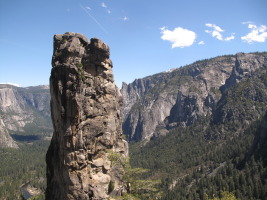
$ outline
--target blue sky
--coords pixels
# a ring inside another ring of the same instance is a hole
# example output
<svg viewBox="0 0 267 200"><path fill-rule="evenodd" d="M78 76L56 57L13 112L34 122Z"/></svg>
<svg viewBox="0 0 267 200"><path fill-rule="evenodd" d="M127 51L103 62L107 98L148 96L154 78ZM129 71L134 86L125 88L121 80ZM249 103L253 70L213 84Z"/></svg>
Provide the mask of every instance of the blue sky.
<svg viewBox="0 0 267 200"><path fill-rule="evenodd" d="M167 0L163 1L141 0L32 0L0 0L0 83L15 83L25 87L35 85L48 84L51 68L51 62L53 43L53 35L68 32L76 32L84 34L88 39L94 37L99 38L109 45L111 50L111 56L116 83L120 87L122 81L129 83L136 79L189 64L197 60L228 54L234 54L238 52L244 52L267 51L267 0L226 0L222 1L208 0Z"/></svg>

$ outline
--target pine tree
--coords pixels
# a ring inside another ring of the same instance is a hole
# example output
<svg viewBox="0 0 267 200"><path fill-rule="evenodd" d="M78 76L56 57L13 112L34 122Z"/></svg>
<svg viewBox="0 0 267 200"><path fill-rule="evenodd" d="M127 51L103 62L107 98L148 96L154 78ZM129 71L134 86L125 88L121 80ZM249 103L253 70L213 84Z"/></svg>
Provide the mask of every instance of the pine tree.
<svg viewBox="0 0 267 200"><path fill-rule="evenodd" d="M109 152L109 158L112 162L113 165L115 165L120 168L122 173L124 174L123 176L123 180L124 184L127 189L127 194L125 194L121 197L116 197L116 199L121 200L126 200L130 199L135 200L146 200L144 199L150 200L154 200L159 199L162 195L157 186L160 184L160 181L158 180L145 179L145 180L140 178L140 175L145 173L149 171L147 169L139 168L132 168L129 162L129 158L122 157L121 154L110 151Z"/></svg>
<svg viewBox="0 0 267 200"><path fill-rule="evenodd" d="M231 193L224 191L225 192L221 192L221 196L223 197L217 197L210 199L207 200L238 200L233 193ZM207 199L207 196L206 197Z"/></svg>

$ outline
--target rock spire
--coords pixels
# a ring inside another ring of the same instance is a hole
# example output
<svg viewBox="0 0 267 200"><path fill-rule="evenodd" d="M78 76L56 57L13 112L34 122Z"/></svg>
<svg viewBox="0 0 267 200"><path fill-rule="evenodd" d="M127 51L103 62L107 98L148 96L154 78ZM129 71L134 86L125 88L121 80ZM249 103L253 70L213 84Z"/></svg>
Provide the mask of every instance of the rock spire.
<svg viewBox="0 0 267 200"><path fill-rule="evenodd" d="M90 42L81 34L67 32L67 33L54 36L54 49L52 61L52 68L50 80L51 106L51 110L54 132L47 154L46 160L47 164L47 182L46 199L49 200L106 199L111 194L118 194L124 191L121 176L109 158L109 152L116 152L126 157L128 153L128 143L122 139L122 122L120 109L122 105L122 98L120 93L114 82L112 68L112 63L109 57L110 53L109 46L96 38L92 38Z"/></svg>

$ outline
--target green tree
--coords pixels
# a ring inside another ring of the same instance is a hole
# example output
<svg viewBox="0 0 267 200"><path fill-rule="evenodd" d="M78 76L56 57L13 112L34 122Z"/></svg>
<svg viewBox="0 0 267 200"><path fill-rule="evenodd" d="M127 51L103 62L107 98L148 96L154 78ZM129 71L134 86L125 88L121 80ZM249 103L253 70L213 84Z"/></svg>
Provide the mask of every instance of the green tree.
<svg viewBox="0 0 267 200"><path fill-rule="evenodd" d="M223 197L218 197L212 198L210 199L206 194L206 199L210 200L238 200L233 193L228 193L230 192L223 191L222 193L221 191L221 196Z"/></svg>
<svg viewBox="0 0 267 200"><path fill-rule="evenodd" d="M112 165L116 165L121 171L123 175L123 180L124 184L127 189L127 194L125 194L121 197L116 197L116 199L121 200L125 200L132 199L130 200L146 199L150 200L149 199L153 200L158 199L161 197L162 193L159 191L158 186L161 182L158 180L145 179L141 179L141 175L149 171L147 169L139 168L132 168L129 162L129 158L121 156L121 154L110 151L109 152L109 158L112 162Z"/></svg>

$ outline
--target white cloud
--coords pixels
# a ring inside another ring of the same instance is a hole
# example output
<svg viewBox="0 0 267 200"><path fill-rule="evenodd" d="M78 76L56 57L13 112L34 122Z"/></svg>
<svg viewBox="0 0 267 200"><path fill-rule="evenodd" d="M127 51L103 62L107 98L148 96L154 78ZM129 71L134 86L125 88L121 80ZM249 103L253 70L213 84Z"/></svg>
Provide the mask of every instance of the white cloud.
<svg viewBox="0 0 267 200"><path fill-rule="evenodd" d="M92 9L88 6L84 7L89 10L90 10Z"/></svg>
<svg viewBox="0 0 267 200"><path fill-rule="evenodd" d="M214 28L214 30L220 32L224 32L224 30L223 30L218 26L214 25L216 24L211 24L207 23L206 26L209 27Z"/></svg>
<svg viewBox="0 0 267 200"><path fill-rule="evenodd" d="M125 16L125 17L122 18L123 21L128 21L129 19L129 18Z"/></svg>
<svg viewBox="0 0 267 200"><path fill-rule="evenodd" d="M204 45L206 43L203 41L198 42L199 45Z"/></svg>
<svg viewBox="0 0 267 200"><path fill-rule="evenodd" d="M254 22L250 21L245 21L247 22L242 22L242 24L254 24Z"/></svg>
<svg viewBox="0 0 267 200"><path fill-rule="evenodd" d="M241 37L242 40L246 42L252 44L250 43L257 42L265 42L265 41L267 37L267 26L265 25L257 26L252 23L247 22L245 23L243 21L243 25L244 24L248 24L248 28L252 31L245 36Z"/></svg>
<svg viewBox="0 0 267 200"><path fill-rule="evenodd" d="M103 1L101 4L101 7L105 8L108 14L111 14L111 11L108 7Z"/></svg>
<svg viewBox="0 0 267 200"><path fill-rule="evenodd" d="M211 28L214 30L205 30L205 32L211 34L213 38L214 37L217 38L219 40L223 40L223 38L221 32L224 32L224 30L223 30L218 26L217 26L214 24L205 24L206 26Z"/></svg>
<svg viewBox="0 0 267 200"><path fill-rule="evenodd" d="M235 38L234 36L234 32L231 36L227 37L224 40L222 33L225 31L218 26L214 24L206 23L208 24L204 24L208 27L214 29L212 30L205 30L206 33L211 34L211 36L217 38L218 40L225 41L229 41Z"/></svg>
<svg viewBox="0 0 267 200"><path fill-rule="evenodd" d="M106 8L108 7L106 5L103 1L101 4L101 7Z"/></svg>
<svg viewBox="0 0 267 200"><path fill-rule="evenodd" d="M228 41L235 39L235 36L233 35L229 37L227 37L223 40Z"/></svg>
<svg viewBox="0 0 267 200"><path fill-rule="evenodd" d="M162 34L161 38L162 40L166 40L172 43L172 48L178 47L182 48L191 46L195 41L196 37L197 36L195 32L179 27L176 28L172 31L168 30L166 27L162 27L161 30L161 34Z"/></svg>

